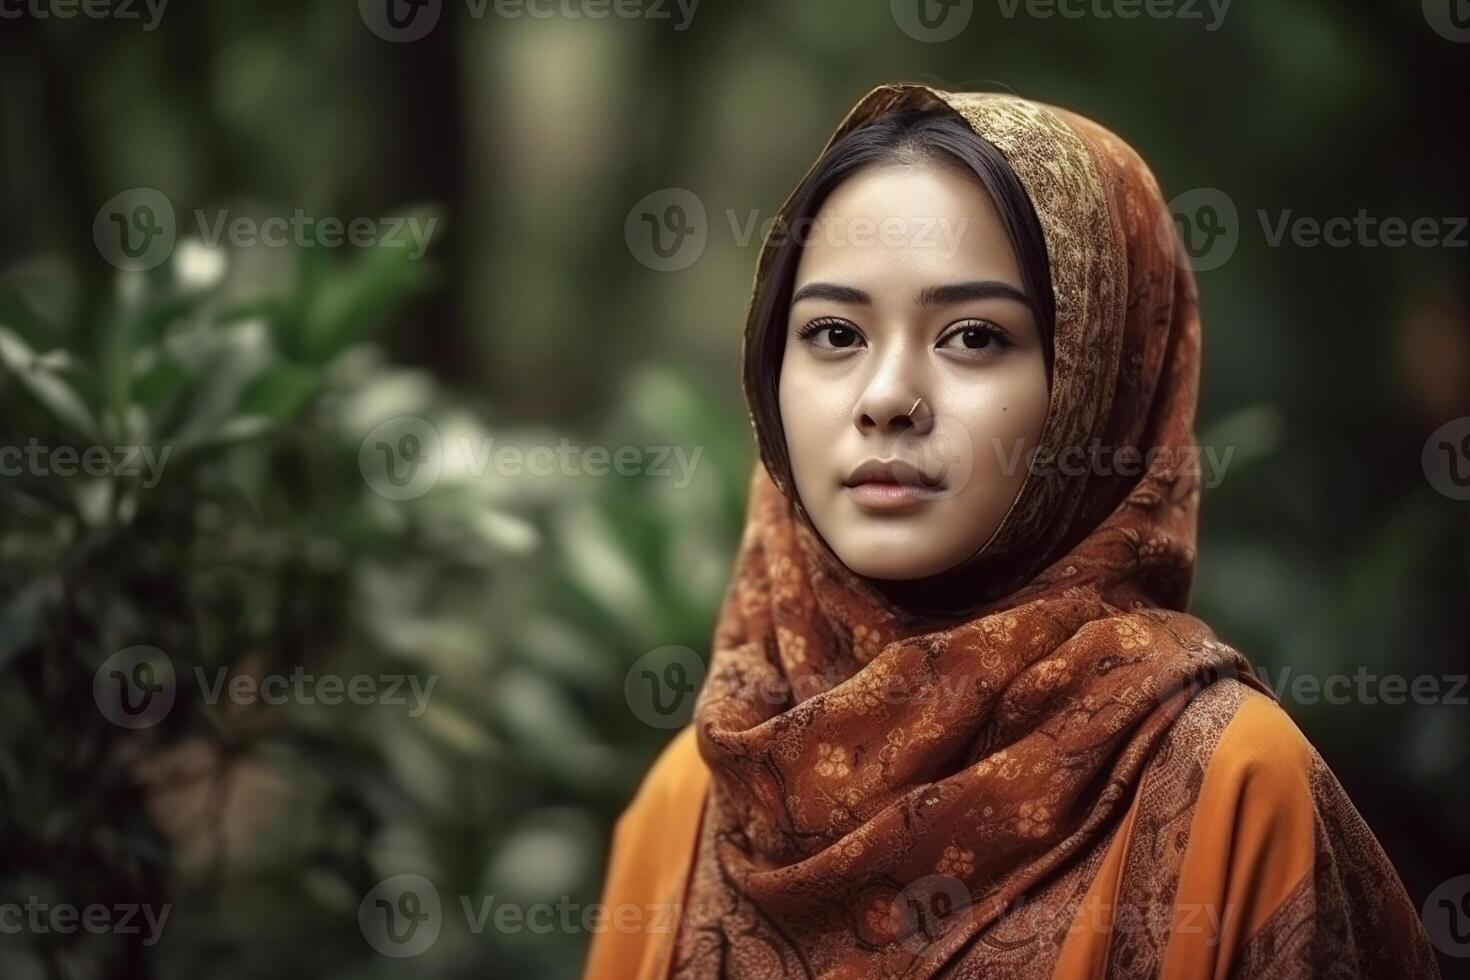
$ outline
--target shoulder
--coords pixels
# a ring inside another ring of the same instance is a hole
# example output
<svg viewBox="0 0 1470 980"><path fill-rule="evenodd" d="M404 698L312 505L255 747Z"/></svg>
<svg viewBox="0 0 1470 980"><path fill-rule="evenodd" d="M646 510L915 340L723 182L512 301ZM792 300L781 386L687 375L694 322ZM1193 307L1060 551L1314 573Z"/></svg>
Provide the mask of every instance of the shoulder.
<svg viewBox="0 0 1470 980"><path fill-rule="evenodd" d="M1175 919L1162 977L1273 976L1283 962L1301 963L1309 973L1360 977L1433 977L1438 976L1419 915L1386 855L1316 749L1274 699L1235 679L1210 685L1179 718L1175 757L1189 760L1191 779L1154 779L1166 802L1175 804L1185 829L1161 819L1155 826L1179 832L1182 850L1174 875ZM1141 805L1145 811L1159 811L1145 784ZM1187 932L1180 924L1186 917L1204 926Z"/></svg>
<svg viewBox="0 0 1470 980"><path fill-rule="evenodd" d="M694 727L690 726L680 731L659 754L643 778L634 796L620 818L620 825L644 813L668 813L670 809L701 801L709 781L708 770L698 750Z"/></svg>
<svg viewBox="0 0 1470 980"><path fill-rule="evenodd" d="M614 829L614 845L638 849L645 852L661 852L675 841L691 840L698 823L709 784L709 771L698 750L693 726L680 731L659 754L641 781L635 794L618 819Z"/></svg>
<svg viewBox="0 0 1470 980"><path fill-rule="evenodd" d="M1243 862L1246 867L1263 864L1272 870L1255 884L1280 899L1313 864L1315 823L1314 780L1321 758L1292 719L1273 698L1239 680L1228 679L1214 683L1198 694L1172 727L1157 772L1151 774L1154 790L1173 797L1180 812L1190 812L1189 851L1211 855L1210 863L1218 873Z"/></svg>
<svg viewBox="0 0 1470 980"><path fill-rule="evenodd" d="M1196 694L1161 739L1147 765L1127 821L1116 878L1102 884L1116 905L1108 958L1135 965L1138 974L1185 980L1235 975L1233 965L1247 942L1308 877L1313 864L1312 750L1296 726L1272 698L1239 679L1229 678L1214 682Z"/></svg>
<svg viewBox="0 0 1470 980"><path fill-rule="evenodd" d="M1229 680L1212 686L1222 690L1206 692L1200 700L1200 711L1209 712L1213 708L1220 728L1206 764L1207 779L1227 781L1236 787L1283 800L1293 798L1306 799L1311 796L1311 780L1316 752L1297 725L1275 700L1239 681Z"/></svg>
<svg viewBox="0 0 1470 980"><path fill-rule="evenodd" d="M1201 789L1228 790L1237 795L1247 793L1258 802L1308 801L1312 792L1311 784L1316 752L1293 720L1273 698L1236 679L1224 679L1209 686L1193 699L1166 736L1166 752L1174 764L1184 761L1204 778Z"/></svg>
<svg viewBox="0 0 1470 980"><path fill-rule="evenodd" d="M1169 881L1174 900L1173 934L1167 944L1164 975L1174 977L1220 976L1219 970L1234 962L1246 945L1311 877L1315 858L1314 749L1284 710L1269 696L1237 679L1216 682L1198 694L1174 724L1144 783L1130 872L1144 879Z"/></svg>
<svg viewBox="0 0 1470 980"><path fill-rule="evenodd" d="M708 780L708 772L697 749L692 728L681 731L659 755L615 825L604 886L602 909L620 923L629 914L636 923L651 909L676 909L693 856ZM594 935L584 977L611 980L654 975L668 926L661 917L648 920L648 928L608 928Z"/></svg>

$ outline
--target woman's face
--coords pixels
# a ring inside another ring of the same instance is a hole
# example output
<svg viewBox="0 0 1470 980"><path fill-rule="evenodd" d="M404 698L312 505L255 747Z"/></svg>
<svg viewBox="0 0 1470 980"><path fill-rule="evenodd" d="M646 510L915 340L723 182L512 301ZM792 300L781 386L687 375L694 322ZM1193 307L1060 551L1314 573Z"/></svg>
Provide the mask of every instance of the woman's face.
<svg viewBox="0 0 1470 980"><path fill-rule="evenodd" d="M816 528L844 563L860 575L883 580L917 579L954 568L987 543L1016 497L1046 416L1048 397L1045 358L1036 318L1005 228L986 190L974 176L940 164L870 166L849 177L832 192L802 237L804 244L795 278L779 384L779 405L797 491Z"/></svg>

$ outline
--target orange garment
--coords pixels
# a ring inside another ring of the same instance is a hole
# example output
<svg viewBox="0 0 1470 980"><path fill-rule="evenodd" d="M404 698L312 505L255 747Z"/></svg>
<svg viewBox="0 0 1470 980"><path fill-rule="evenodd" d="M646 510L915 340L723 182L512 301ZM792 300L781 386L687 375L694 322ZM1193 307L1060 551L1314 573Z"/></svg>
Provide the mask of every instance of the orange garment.
<svg viewBox="0 0 1470 980"><path fill-rule="evenodd" d="M1317 754L1285 712L1266 697L1230 680L1207 689L1183 715L1144 777L1143 786L1112 838L1079 863L1079 881L1059 886L1086 889L1050 945L1055 957L1036 957L1022 976L1073 978L1156 976L1164 980L1219 980L1255 977L1268 961L1305 956L1326 938L1320 931L1339 915L1373 918L1375 909L1317 908L1330 902L1317 880L1331 871L1317 862L1366 845L1376 862L1387 862ZM657 760L616 826L604 894L606 928L593 938L585 980L663 980L667 973L710 778L690 727L677 735ZM1203 773L1181 818L1188 828L1187 843L1176 857L1153 854L1158 827L1151 820L1178 800L1164 792L1171 767L1186 769L1197 763ZM1154 907L1129 903L1127 868L1140 879L1174 880L1173 893L1154 896ZM1334 824L1352 829L1354 839L1337 844L1317 839L1322 807L1334 809ZM1417 920L1391 925L1405 944L1418 932ZM1016 930L1027 931L1022 902L1011 914ZM1001 921L991 942L1004 943L1009 922ZM620 909L624 928L611 925Z"/></svg>

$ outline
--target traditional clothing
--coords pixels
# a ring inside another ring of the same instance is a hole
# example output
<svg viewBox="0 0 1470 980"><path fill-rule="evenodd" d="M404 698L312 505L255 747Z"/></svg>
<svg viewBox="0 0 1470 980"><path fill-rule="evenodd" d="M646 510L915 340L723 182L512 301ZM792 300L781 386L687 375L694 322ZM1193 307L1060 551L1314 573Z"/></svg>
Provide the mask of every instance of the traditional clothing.
<svg viewBox="0 0 1470 980"><path fill-rule="evenodd" d="M1151 173L1119 138L1074 114L1004 95L947 93L912 84L876 88L848 115L833 141L890 109L947 106L1004 155L1033 203L1045 238L1056 311L1052 388L1038 459L1061 460L1070 447L1110 447L1081 466L1033 465L997 534L948 584L972 591L976 604L960 615L917 611L846 568L775 479L763 439L744 534L693 725L667 749L617 828L606 894L612 923L620 905L677 907L666 928L606 929L595 938L587 975L592 980L944 977L1430 978L1439 976L1422 927L1391 865L1328 769L1238 653L1188 613L1200 481L1193 432L1199 369L1199 326L1194 283ZM757 297L768 286L769 244L757 272Z"/></svg>

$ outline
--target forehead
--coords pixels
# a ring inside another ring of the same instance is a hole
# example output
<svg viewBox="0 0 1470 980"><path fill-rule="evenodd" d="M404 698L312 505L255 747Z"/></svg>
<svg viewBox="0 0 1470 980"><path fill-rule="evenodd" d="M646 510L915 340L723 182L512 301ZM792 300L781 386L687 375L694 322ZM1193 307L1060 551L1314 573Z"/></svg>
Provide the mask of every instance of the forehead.
<svg viewBox="0 0 1470 980"><path fill-rule="evenodd" d="M921 285L961 278L995 279L1021 285L1019 268L1010 240L995 204L976 176L955 166L929 163L887 164L865 167L840 183L826 199L808 228L793 229L803 244L795 285L813 281L832 281L859 286L861 279L875 285L922 280Z"/></svg>

